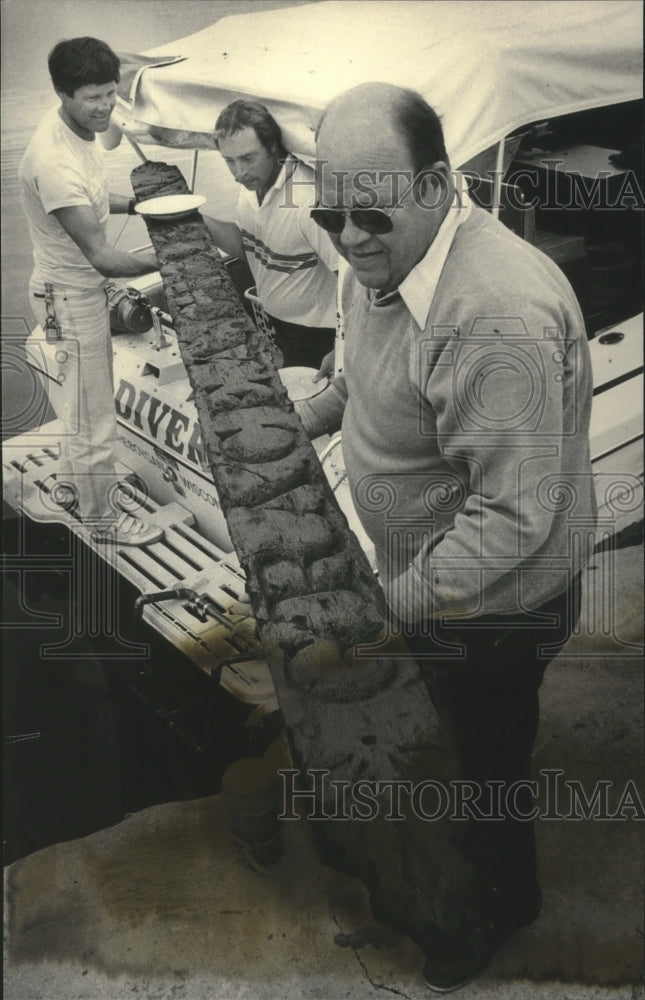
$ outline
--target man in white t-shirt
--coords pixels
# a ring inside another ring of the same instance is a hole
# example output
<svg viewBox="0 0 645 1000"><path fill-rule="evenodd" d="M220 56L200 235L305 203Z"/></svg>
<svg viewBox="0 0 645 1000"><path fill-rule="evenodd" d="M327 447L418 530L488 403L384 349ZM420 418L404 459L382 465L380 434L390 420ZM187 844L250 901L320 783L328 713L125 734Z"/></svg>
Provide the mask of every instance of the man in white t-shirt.
<svg viewBox="0 0 645 1000"><path fill-rule="evenodd" d="M108 193L101 147L95 135L107 130L115 103L120 61L105 42L87 36L59 42L49 54L49 72L61 104L44 117L31 139L20 166L20 191L33 245L34 268L28 290L35 317L47 336L40 348L49 354L57 376L51 401L61 423L61 453L53 498L62 502L77 498L79 515L97 541L140 546L159 540L163 531L119 509L115 453L117 434L112 375L112 355L106 287L108 278L140 275L157 270L156 258L150 253L136 255L114 249L106 240L106 225L109 212L132 213L135 200Z"/></svg>
<svg viewBox="0 0 645 1000"><path fill-rule="evenodd" d="M241 187L235 223L207 220L218 245L232 255L248 262L260 301L272 324L285 367L303 365L318 368L334 346L336 322L336 296L338 255L329 238L310 218L315 192L315 171L285 149L279 125L262 104L240 99L228 105L218 117L214 132L220 154Z"/></svg>

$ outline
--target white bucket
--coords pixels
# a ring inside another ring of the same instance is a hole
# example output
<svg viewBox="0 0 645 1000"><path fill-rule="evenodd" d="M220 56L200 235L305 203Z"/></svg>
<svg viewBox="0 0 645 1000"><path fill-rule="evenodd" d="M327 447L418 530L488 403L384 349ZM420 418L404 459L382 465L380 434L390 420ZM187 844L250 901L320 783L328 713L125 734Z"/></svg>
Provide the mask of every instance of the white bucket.
<svg viewBox="0 0 645 1000"><path fill-rule="evenodd" d="M337 501L347 520L350 528L356 536L372 567L376 571L376 562L374 546L364 529L357 514L352 498L346 471L342 449L341 434L337 433L319 455L320 462Z"/></svg>
<svg viewBox="0 0 645 1000"><path fill-rule="evenodd" d="M317 372L316 368L294 366L280 369L279 376L292 402L302 401L318 394L328 386L329 379L325 377L318 382L312 382Z"/></svg>

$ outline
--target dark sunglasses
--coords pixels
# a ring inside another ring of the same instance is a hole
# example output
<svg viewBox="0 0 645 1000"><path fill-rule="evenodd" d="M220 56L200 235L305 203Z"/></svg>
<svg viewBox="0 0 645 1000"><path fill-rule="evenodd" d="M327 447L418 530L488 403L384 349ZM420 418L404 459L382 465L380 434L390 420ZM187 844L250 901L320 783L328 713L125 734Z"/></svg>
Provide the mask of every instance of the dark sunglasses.
<svg viewBox="0 0 645 1000"><path fill-rule="evenodd" d="M327 232L339 235L344 229L346 218L351 218L352 222L357 228L373 235L382 235L391 232L393 228L392 218L384 211L377 209L360 209L346 210L319 208L315 208L310 211L310 215L314 222Z"/></svg>
<svg viewBox="0 0 645 1000"><path fill-rule="evenodd" d="M373 235L382 235L392 232L393 228L392 215L412 189L417 180L425 171L420 171L412 180L394 206L389 209L370 209L366 208L342 209L316 207L310 211L310 216L314 222L327 232L338 235L343 231L347 217L351 219L352 223L359 229Z"/></svg>

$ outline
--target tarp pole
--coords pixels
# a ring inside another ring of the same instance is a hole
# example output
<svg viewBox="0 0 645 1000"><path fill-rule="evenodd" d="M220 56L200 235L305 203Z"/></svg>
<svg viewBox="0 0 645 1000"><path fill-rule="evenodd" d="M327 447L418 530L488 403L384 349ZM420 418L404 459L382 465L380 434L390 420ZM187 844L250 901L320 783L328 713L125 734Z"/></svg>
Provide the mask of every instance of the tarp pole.
<svg viewBox="0 0 645 1000"><path fill-rule="evenodd" d="M125 135L130 144L143 163L147 163L148 161L146 156L141 149L137 142L126 132L124 132Z"/></svg>
<svg viewBox="0 0 645 1000"><path fill-rule="evenodd" d="M196 176L198 157L198 149L193 150L193 154L191 170L189 182L190 191L194 193L195 188Z"/></svg>
<svg viewBox="0 0 645 1000"><path fill-rule="evenodd" d="M501 203L501 188L503 175L504 165L505 139L503 138L499 143L497 147L496 161L494 178L492 212L493 217L499 218Z"/></svg>

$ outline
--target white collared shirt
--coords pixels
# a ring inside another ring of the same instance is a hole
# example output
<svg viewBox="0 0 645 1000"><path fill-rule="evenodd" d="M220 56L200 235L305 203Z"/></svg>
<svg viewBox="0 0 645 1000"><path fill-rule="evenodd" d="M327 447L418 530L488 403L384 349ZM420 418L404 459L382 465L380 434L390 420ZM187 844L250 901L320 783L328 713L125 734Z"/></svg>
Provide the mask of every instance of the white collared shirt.
<svg viewBox="0 0 645 1000"><path fill-rule="evenodd" d="M419 328L425 329L432 301L444 266L458 228L470 215L472 204L467 191L467 186L460 175L456 174L456 187L453 204L443 220L431 245L425 255L399 285L398 291Z"/></svg>
<svg viewBox="0 0 645 1000"><path fill-rule="evenodd" d="M455 184L454 200L450 210L442 222L432 243L424 256L394 291L383 295L376 290L366 289L367 295L381 305L386 305L390 297L401 297L412 317L420 329L425 329L432 301L446 260L449 253L457 230L468 218L472 209L472 202L468 194L468 187L464 177L459 172L454 172ZM339 262L339 320L340 340L344 341L344 325L342 321L343 284L353 273L351 266L342 256ZM342 354L335 369L342 370Z"/></svg>
<svg viewBox="0 0 645 1000"><path fill-rule="evenodd" d="M241 231L246 256L256 283L257 293L266 311L278 319L310 327L334 328L336 324L336 272L338 265L338 255L329 237L310 217L309 212L315 200L315 174L311 168L289 154L273 185L269 188L260 205L256 192L242 189L239 196L236 221Z"/></svg>

